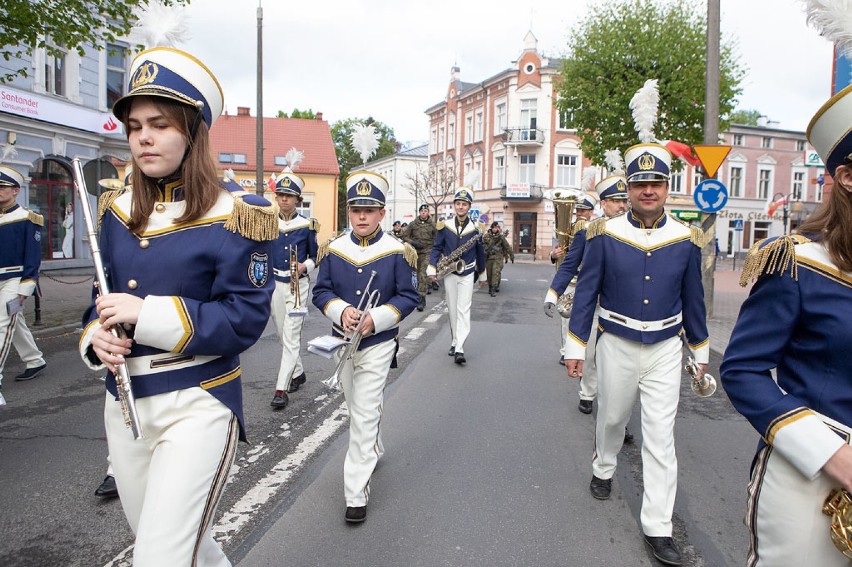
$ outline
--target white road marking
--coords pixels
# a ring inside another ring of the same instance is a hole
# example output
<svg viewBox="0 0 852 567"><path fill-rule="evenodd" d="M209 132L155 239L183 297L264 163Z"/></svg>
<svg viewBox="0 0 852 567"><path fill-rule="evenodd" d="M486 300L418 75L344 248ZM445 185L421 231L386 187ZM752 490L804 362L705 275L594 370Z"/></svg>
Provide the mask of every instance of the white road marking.
<svg viewBox="0 0 852 567"><path fill-rule="evenodd" d="M427 329L420 327L416 327L411 329L407 335L402 340L409 340L413 341L418 339ZM432 315L428 316L431 317Z"/></svg>
<svg viewBox="0 0 852 567"><path fill-rule="evenodd" d="M442 316L442 314L438 313L433 313L428 316L424 319L424 323L434 323L438 321Z"/></svg>

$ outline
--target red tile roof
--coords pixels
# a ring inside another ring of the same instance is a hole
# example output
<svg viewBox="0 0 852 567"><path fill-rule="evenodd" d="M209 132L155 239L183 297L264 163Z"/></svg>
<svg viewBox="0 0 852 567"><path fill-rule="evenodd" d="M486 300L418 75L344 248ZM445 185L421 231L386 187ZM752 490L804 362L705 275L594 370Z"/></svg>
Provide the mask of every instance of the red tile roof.
<svg viewBox="0 0 852 567"><path fill-rule="evenodd" d="M283 167L275 165L275 156L284 156L293 147L304 153L304 160L298 165L297 173L339 175L339 168L328 121L304 119L263 117L264 154L264 171L278 173ZM241 115L222 115L215 122L210 133L213 156L218 166L239 171L256 171L256 117ZM218 153L231 153L246 154L246 164L227 164L218 162Z"/></svg>

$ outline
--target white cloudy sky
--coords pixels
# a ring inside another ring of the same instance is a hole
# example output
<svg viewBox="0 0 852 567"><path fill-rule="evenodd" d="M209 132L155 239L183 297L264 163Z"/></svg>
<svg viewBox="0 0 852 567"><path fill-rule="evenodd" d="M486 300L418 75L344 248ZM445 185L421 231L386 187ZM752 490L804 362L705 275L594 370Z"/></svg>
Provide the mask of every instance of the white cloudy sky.
<svg viewBox="0 0 852 567"><path fill-rule="evenodd" d="M428 2L391 0L313 0L300 2L263 0L264 88L264 116L274 116L278 110L309 109L322 112L328 121L371 115L392 127L401 141L427 140L428 128L424 110L444 99L451 65L458 63L463 81L479 82L508 67L521 51L523 37L529 29L539 38L539 51L556 58L564 54L569 30L582 16L585 6L600 0L432 0ZM759 110L783 128L803 130L816 109L830 96L831 45L807 25L799 0L721 0L723 35L733 38L748 72L738 107ZM189 8L190 38L182 47L207 63L222 83L228 111L236 114L236 106L247 106L256 114L256 58L257 0L193 0Z"/></svg>

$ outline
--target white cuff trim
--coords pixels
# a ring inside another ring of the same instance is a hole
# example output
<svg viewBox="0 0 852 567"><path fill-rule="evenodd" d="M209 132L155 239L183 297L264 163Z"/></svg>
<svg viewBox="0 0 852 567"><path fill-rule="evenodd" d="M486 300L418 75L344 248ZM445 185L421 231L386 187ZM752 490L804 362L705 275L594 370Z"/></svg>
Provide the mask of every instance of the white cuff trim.
<svg viewBox="0 0 852 567"><path fill-rule="evenodd" d="M194 334L193 324L181 298L174 296L147 296L144 300L137 322L134 338L136 342L170 352L182 352Z"/></svg>
<svg viewBox="0 0 852 567"><path fill-rule="evenodd" d="M813 480L817 476L824 465L845 442L838 434L834 432L816 415L809 414L784 426L775 433L772 445L798 470L808 479Z"/></svg>

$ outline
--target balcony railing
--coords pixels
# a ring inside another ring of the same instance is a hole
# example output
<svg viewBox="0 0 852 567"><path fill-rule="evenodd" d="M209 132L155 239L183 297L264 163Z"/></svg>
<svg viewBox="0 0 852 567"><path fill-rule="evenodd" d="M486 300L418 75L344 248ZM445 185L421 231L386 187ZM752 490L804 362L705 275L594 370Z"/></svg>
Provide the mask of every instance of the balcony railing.
<svg viewBox="0 0 852 567"><path fill-rule="evenodd" d="M505 145L520 146L528 145L541 146L545 143L544 131L536 128L508 127L504 129L503 137Z"/></svg>

